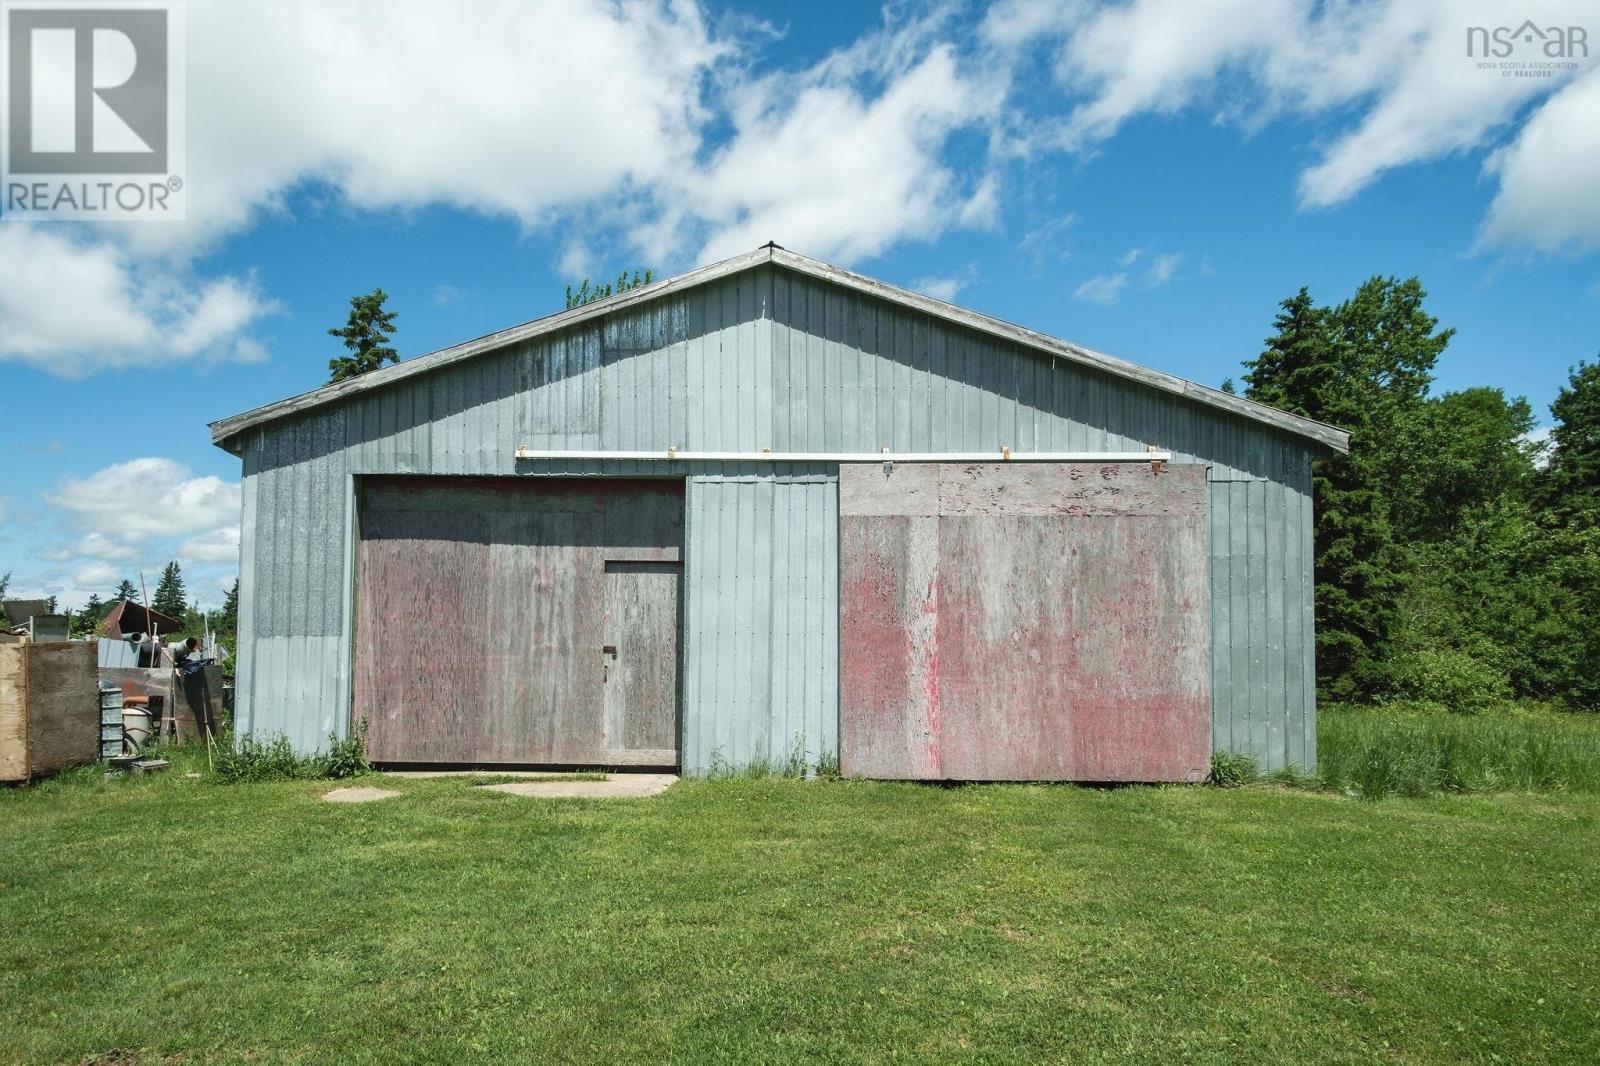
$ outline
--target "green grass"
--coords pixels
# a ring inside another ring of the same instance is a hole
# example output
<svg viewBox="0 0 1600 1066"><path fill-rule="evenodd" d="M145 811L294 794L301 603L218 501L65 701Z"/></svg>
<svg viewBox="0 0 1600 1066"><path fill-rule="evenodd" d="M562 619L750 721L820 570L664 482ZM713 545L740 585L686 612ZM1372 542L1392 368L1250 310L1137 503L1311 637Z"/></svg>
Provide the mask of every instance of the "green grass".
<svg viewBox="0 0 1600 1066"><path fill-rule="evenodd" d="M183 753L167 776L106 782L90 771L0 799L0 1063L148 1061L302 1063L686 1061L1593 1062L1600 1024L1600 796L1507 794L1359 802L1335 793L1272 788L935 787L791 780L689 780L648 801L536 800L480 791L471 779L381 780L405 795L366 807L326 804L317 797L339 782L290 781L222 786L183 775L204 770L204 754Z"/></svg>
<svg viewBox="0 0 1600 1066"><path fill-rule="evenodd" d="M1319 712L1317 778L1323 785L1374 799L1390 795L1417 796L1440 792L1541 791L1600 792L1600 716L1507 707L1499 711L1471 715L1409 710L1391 706L1370 708L1325 707Z"/></svg>

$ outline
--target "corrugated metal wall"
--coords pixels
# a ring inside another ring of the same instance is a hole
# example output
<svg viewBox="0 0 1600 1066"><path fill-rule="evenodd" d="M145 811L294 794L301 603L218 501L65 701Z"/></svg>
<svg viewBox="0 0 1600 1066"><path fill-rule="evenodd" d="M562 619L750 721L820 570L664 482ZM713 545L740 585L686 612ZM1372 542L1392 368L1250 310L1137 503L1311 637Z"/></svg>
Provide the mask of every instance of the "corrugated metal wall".
<svg viewBox="0 0 1600 1066"><path fill-rule="evenodd" d="M687 492L684 714L683 762L688 767L707 768L724 761L736 765L764 757L778 764L793 756L814 765L819 756L837 754L837 467L818 465L811 469L784 464L782 470L737 469L691 475Z"/></svg>
<svg viewBox="0 0 1600 1066"><path fill-rule="evenodd" d="M452 365L246 434L239 714L244 729L282 731L303 749L346 727L349 685L352 478L367 473L502 474L670 474L689 477L686 565L685 768L785 757L799 734L812 757L836 744L837 663L831 635L837 626L836 487L833 468L732 470L609 461L552 463L514 460L517 445L548 449L893 450L1139 450L1149 443L1171 450L1179 461L1209 463L1216 746L1255 753L1267 767L1314 764L1309 445L1276 430L1151 388L1036 353L777 267L765 266L555 334Z"/></svg>

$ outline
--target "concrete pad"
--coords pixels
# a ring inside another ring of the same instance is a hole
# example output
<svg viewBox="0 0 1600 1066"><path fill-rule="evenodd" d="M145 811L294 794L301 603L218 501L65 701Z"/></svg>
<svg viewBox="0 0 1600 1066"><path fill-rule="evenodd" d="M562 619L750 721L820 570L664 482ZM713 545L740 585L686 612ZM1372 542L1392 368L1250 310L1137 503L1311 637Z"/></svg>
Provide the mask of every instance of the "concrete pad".
<svg viewBox="0 0 1600 1066"><path fill-rule="evenodd" d="M383 776L404 779L428 779L462 777L505 777L528 778L566 778L576 776L579 771L538 771L516 770L467 769L461 770L406 771L382 770ZM581 771L588 774L594 771Z"/></svg>
<svg viewBox="0 0 1600 1066"><path fill-rule="evenodd" d="M327 801L338 803L369 803L402 795L400 791L367 786L351 787L334 789L324 794L322 798Z"/></svg>
<svg viewBox="0 0 1600 1066"><path fill-rule="evenodd" d="M662 793L679 779L675 774L640 774L613 774L605 780L524 781L477 786L482 789L526 797L557 798L644 798Z"/></svg>

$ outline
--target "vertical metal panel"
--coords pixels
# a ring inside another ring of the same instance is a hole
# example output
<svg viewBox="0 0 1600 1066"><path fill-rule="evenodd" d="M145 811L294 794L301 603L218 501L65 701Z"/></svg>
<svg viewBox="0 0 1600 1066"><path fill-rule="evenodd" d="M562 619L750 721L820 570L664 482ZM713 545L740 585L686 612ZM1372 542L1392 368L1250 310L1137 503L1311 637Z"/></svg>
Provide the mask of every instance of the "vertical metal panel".
<svg viewBox="0 0 1600 1066"><path fill-rule="evenodd" d="M800 755L813 765L820 756L837 754L837 705L836 472L820 465L802 472L744 471L695 475L688 478L685 577L684 769L703 772L718 764L738 766L764 760L780 762Z"/></svg>
<svg viewBox="0 0 1600 1066"><path fill-rule="evenodd" d="M658 467L516 462L516 444L553 448L805 450L1062 448L1136 450L1150 442L1211 470L1214 744L1255 754L1267 766L1315 764L1308 447L1271 429L1139 384L1035 353L785 270L761 267L582 326L396 383L305 416L262 427L247 446L243 574L239 716L314 746L324 724L344 729L347 658L333 645L315 691L304 692L298 675L322 669L320 645L346 630L346 479L365 473L518 474L665 473ZM701 526L731 540L698 545L733 600L704 620L728 628L727 637L779 631L775 585L757 593L736 582L760 567L787 582L797 537L806 543L803 617L822 619L836 591L807 583L835 544L810 483L752 470L736 491L725 469L691 484L690 525L695 497L713 510ZM731 652L707 649L709 669L690 651L684 678L719 716L705 722L701 751L772 752L774 733L802 731L772 718L778 694L795 690L794 667L768 639L766 659L748 653L727 676L716 672ZM806 664L799 679L807 744L833 727L816 719L833 683ZM300 639L314 643L292 652L258 654L253 642ZM686 574L686 611L695 611L696 579ZM753 701L748 713L732 709L741 697ZM766 621L745 616L765 606Z"/></svg>

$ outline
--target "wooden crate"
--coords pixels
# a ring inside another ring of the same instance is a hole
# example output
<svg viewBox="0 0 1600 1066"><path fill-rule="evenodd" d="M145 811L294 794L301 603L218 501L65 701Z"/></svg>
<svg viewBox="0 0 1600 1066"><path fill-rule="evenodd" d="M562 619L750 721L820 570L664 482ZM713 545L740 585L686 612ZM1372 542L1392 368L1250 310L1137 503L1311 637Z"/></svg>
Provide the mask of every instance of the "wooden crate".
<svg viewBox="0 0 1600 1066"><path fill-rule="evenodd" d="M14 782L97 761L99 746L99 704L95 645L91 642L42 642L0 645L0 781Z"/></svg>

